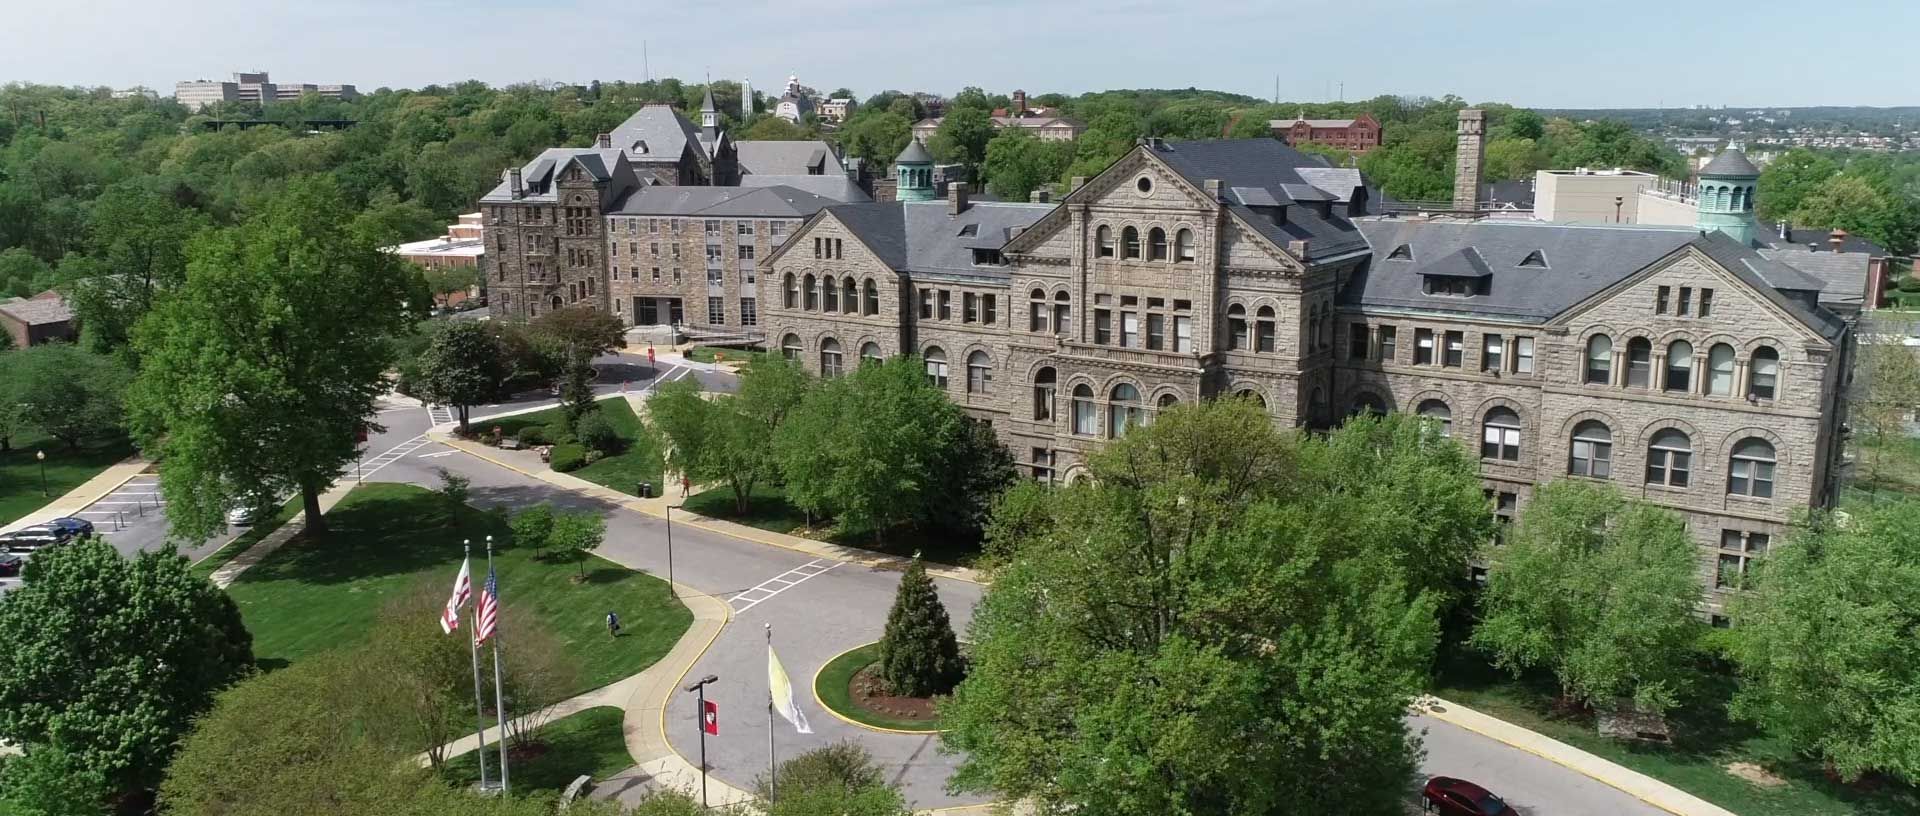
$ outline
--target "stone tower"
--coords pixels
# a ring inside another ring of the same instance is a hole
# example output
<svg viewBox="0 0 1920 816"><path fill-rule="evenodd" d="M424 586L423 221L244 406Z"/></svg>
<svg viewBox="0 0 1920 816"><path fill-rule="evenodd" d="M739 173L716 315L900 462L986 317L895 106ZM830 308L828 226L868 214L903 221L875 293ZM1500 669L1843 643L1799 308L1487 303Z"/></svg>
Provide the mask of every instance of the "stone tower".
<svg viewBox="0 0 1920 816"><path fill-rule="evenodd" d="M1477 109L1463 109L1458 112L1456 162L1452 202L1453 210L1471 213L1477 209L1481 171L1484 159L1485 137L1484 131L1485 119L1484 111Z"/></svg>
<svg viewBox="0 0 1920 816"><path fill-rule="evenodd" d="M700 113L702 130L705 141L712 144L717 138L719 123L717 106L710 85L705 92Z"/></svg>
<svg viewBox="0 0 1920 816"><path fill-rule="evenodd" d="M1703 231L1717 229L1743 244L1750 244L1759 232L1754 213L1754 197L1760 172L1740 150L1729 147L1699 171L1696 202L1697 228Z"/></svg>
<svg viewBox="0 0 1920 816"><path fill-rule="evenodd" d="M753 92L750 80L743 79L741 82L742 96L740 119L742 123L749 121L753 114Z"/></svg>
<svg viewBox="0 0 1920 816"><path fill-rule="evenodd" d="M928 201L935 197L933 179L933 158L918 139L913 139L896 159L894 164L897 183L895 198L900 201Z"/></svg>

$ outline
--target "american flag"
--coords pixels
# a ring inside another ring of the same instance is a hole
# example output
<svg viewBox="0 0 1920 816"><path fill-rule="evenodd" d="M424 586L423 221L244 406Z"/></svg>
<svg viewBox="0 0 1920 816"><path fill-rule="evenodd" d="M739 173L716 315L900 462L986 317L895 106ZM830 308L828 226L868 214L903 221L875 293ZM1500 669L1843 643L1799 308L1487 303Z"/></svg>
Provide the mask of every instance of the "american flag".
<svg viewBox="0 0 1920 816"><path fill-rule="evenodd" d="M497 580L494 570L490 567L488 576L478 600L478 622L476 626L475 637L476 643L483 643L496 633L499 609Z"/></svg>
<svg viewBox="0 0 1920 816"><path fill-rule="evenodd" d="M460 609L470 597L471 587L469 561L464 561L457 576L453 591L443 611L440 622L444 633L450 634L460 626Z"/></svg>

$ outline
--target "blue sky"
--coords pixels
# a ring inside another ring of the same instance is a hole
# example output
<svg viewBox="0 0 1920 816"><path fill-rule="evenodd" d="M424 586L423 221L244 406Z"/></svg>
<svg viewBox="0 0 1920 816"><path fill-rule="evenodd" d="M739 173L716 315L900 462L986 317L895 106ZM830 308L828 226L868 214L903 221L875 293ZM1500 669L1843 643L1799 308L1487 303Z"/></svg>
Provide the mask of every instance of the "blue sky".
<svg viewBox="0 0 1920 816"><path fill-rule="evenodd" d="M1920 68L1912 61L1920 8L1915 0L1792 2L1781 0L1264 0L721 0L717 2L615 0L0 0L0 81L152 87L169 94L174 81L260 68L282 81L410 87L475 77L496 85L528 80L642 79L642 75L750 79L757 89L773 89L790 74L823 91L847 85L863 96L890 87L950 93L964 85L1037 93L1131 87L1203 87L1271 97L1278 73L1282 100L1357 99L1385 93L1462 97L1542 107L1590 107L1920 104Z"/></svg>

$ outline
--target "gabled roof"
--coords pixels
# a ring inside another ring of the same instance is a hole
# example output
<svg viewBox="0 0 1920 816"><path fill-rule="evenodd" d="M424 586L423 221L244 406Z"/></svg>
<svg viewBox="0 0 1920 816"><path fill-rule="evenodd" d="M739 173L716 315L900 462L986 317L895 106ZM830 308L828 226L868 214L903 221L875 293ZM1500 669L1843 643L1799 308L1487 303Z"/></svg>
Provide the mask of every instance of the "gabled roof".
<svg viewBox="0 0 1920 816"><path fill-rule="evenodd" d="M1774 249L1793 248L1805 250L1808 244L1814 244L1816 253L1830 251L1831 230L1821 229L1787 227L1783 238L1780 227L1776 225L1770 230L1764 230L1758 240ZM1856 234L1848 233L1843 237L1840 249L1846 253L1864 253L1874 257L1884 257L1889 254L1885 248Z"/></svg>
<svg viewBox="0 0 1920 816"><path fill-rule="evenodd" d="M1489 277L1493 274L1491 269L1474 246L1466 246L1435 261L1420 267L1420 274L1428 276L1475 279Z"/></svg>
<svg viewBox="0 0 1920 816"><path fill-rule="evenodd" d="M1286 206L1296 201L1287 191L1292 184L1296 193L1305 195L1308 190L1328 192L1336 202L1349 199L1353 189L1325 189L1309 181L1310 177L1338 187L1359 174L1332 173L1320 162L1271 138L1159 143L1146 149L1194 186L1203 188L1206 180L1218 179L1223 189L1243 188L1267 190L1279 207L1256 207L1230 195L1225 203L1239 217L1282 249L1295 240L1308 240L1308 260L1325 258L1367 248L1366 242L1351 222L1334 210L1323 218L1313 206ZM1326 201L1325 197L1315 194L1311 200Z"/></svg>
<svg viewBox="0 0 1920 816"><path fill-rule="evenodd" d="M690 143L696 152L705 156L698 128L671 106L663 103L652 103L644 106L612 131L611 140L614 147L627 153L633 161L672 162L679 160Z"/></svg>
<svg viewBox="0 0 1920 816"><path fill-rule="evenodd" d="M764 187L781 186L793 188L842 203L859 203L871 201L871 197L844 174L829 173L825 175L743 175L740 179L740 187Z"/></svg>
<svg viewBox="0 0 1920 816"><path fill-rule="evenodd" d="M1729 148L1720 153L1699 171L1700 176L1716 175L1723 176L1760 176L1760 170L1754 166L1745 154L1737 149Z"/></svg>
<svg viewBox="0 0 1920 816"><path fill-rule="evenodd" d="M73 317L73 312L63 297L46 297L43 295L28 299L19 299L0 303L0 311L24 324L31 326L56 324L70 321Z"/></svg>
<svg viewBox="0 0 1920 816"><path fill-rule="evenodd" d="M973 249L1000 249L1011 239L1016 228L1026 229L1054 208L1052 204L1002 203L973 203L959 215L952 215L947 201L905 202L895 201L832 207L828 211L859 238L884 263L896 271L929 274L950 274L1004 279L1008 273L1004 268L974 265Z"/></svg>
<svg viewBox="0 0 1920 816"><path fill-rule="evenodd" d="M553 180L570 164L577 164L597 181L611 181L621 174L625 166L625 159L621 150L597 148L548 148L521 168L524 197L518 200L538 203L556 201ZM504 179L481 198L483 202L514 202L509 181Z"/></svg>
<svg viewBox="0 0 1920 816"><path fill-rule="evenodd" d="M1857 310L1863 307L1870 273L1871 256L1865 253L1853 252L1810 251L1788 245L1777 248L1762 248L1759 253L1775 263L1789 266L1818 280L1822 285L1820 289L1820 303L1838 308Z"/></svg>
<svg viewBox="0 0 1920 816"><path fill-rule="evenodd" d="M801 141L736 141L735 145L737 162L742 174L779 175L793 175L804 176L815 172L832 174L845 172L845 168L836 152L826 142L818 140Z"/></svg>
<svg viewBox="0 0 1920 816"><path fill-rule="evenodd" d="M835 200L786 186L753 187L651 186L636 189L617 201L607 214L618 216L647 215L689 217L757 217L806 218L824 208L838 204Z"/></svg>

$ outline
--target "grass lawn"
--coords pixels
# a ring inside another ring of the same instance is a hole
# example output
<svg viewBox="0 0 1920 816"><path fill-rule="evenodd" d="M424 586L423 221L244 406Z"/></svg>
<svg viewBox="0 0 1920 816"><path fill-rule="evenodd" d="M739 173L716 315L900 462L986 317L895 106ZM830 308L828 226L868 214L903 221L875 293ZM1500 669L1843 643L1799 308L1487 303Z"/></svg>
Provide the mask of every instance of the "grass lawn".
<svg viewBox="0 0 1920 816"><path fill-rule="evenodd" d="M1853 457L1852 476L1842 496L1842 505L1865 504L1892 499L1920 496L1920 439L1902 435L1880 440L1870 433L1862 432L1855 435L1850 444Z"/></svg>
<svg viewBox="0 0 1920 816"><path fill-rule="evenodd" d="M253 635L255 655L268 665L363 641L386 601L409 592L421 582L450 588L462 557L461 540L506 539L506 527L497 517L465 506L452 515L437 494L413 485L375 483L357 487L327 515L330 529L325 535L304 534L247 571L229 589ZM501 628L507 644L533 620L546 637L554 638L579 667L581 683L569 696L633 675L662 658L690 624L691 614L657 578L590 557L586 563L587 580L575 584L576 564L537 559L533 550L507 547L494 553L504 606ZM611 640L602 625L608 610L621 614L624 636ZM482 555L474 566L476 585L482 582L486 566Z"/></svg>
<svg viewBox="0 0 1920 816"><path fill-rule="evenodd" d="M819 671L814 680L815 695L822 705L841 715L860 723L881 728L912 731L935 732L939 730L939 720L914 720L898 718L857 705L852 701L849 687L854 674L879 660L880 646L877 642L857 648L833 659Z"/></svg>
<svg viewBox="0 0 1920 816"><path fill-rule="evenodd" d="M688 359L704 363L716 363L716 354L724 356L726 362L732 363L736 362L747 363L766 356L768 352L741 348L718 347L712 346L693 346L683 355Z"/></svg>
<svg viewBox="0 0 1920 816"><path fill-rule="evenodd" d="M252 527L194 565L191 571L198 576L209 577L216 571L241 553L245 551L298 515L302 510L301 497L297 492L271 515L259 519Z"/></svg>
<svg viewBox="0 0 1920 816"><path fill-rule="evenodd" d="M605 457L569 473L575 476L630 495L637 495L638 483L644 481L652 483L658 496L665 490L662 480L663 458L656 439L633 412L626 398L615 396L598 400L599 410L618 433L628 441L628 448L618 455ZM534 426L544 427L560 422L563 409L556 407L542 411L488 420L478 426L487 429L499 426L505 436L514 436L522 428Z"/></svg>
<svg viewBox="0 0 1920 816"><path fill-rule="evenodd" d="M1676 741L1672 746L1633 745L1601 737L1590 716L1567 716L1556 712L1550 704L1557 690L1551 676L1533 675L1517 680L1490 667L1469 649L1455 651L1458 657L1442 667L1435 694L1443 698L1540 733L1665 782L1743 816L1790 816L1859 814L1867 816L1920 813L1920 791L1888 782L1847 785L1827 779L1819 764L1795 755L1783 742L1727 717L1725 703L1728 688L1717 688L1683 707L1675 716ZM1785 781L1785 785L1766 789L1725 772L1727 764L1744 761L1758 764Z"/></svg>
<svg viewBox="0 0 1920 816"><path fill-rule="evenodd" d="M123 439L106 443L95 443L76 450L36 429L12 436L10 451L0 452L0 524L11 523L61 496L136 452L131 443ZM40 451L45 451L43 494L41 462L34 457Z"/></svg>
<svg viewBox="0 0 1920 816"><path fill-rule="evenodd" d="M603 706L588 709L549 723L539 732L545 751L529 758L510 757L509 774L514 793L522 795L533 792L558 794L579 775L589 775L598 782L632 766L634 762L625 745L622 728L623 712L617 707ZM461 786L471 785L479 781L477 754L470 752L448 761L440 771L443 777ZM490 779L497 779L497 741L488 745L488 774Z"/></svg>
<svg viewBox="0 0 1920 816"><path fill-rule="evenodd" d="M928 561L948 565L969 566L980 556L982 543L978 540L911 529L888 532L878 544L870 536L841 537L828 521L810 528L805 514L788 503L778 486L757 485L750 495L746 513L737 512L732 490L723 484L695 494L684 503L686 509L704 516L722 519L761 529L905 557L918 552Z"/></svg>

